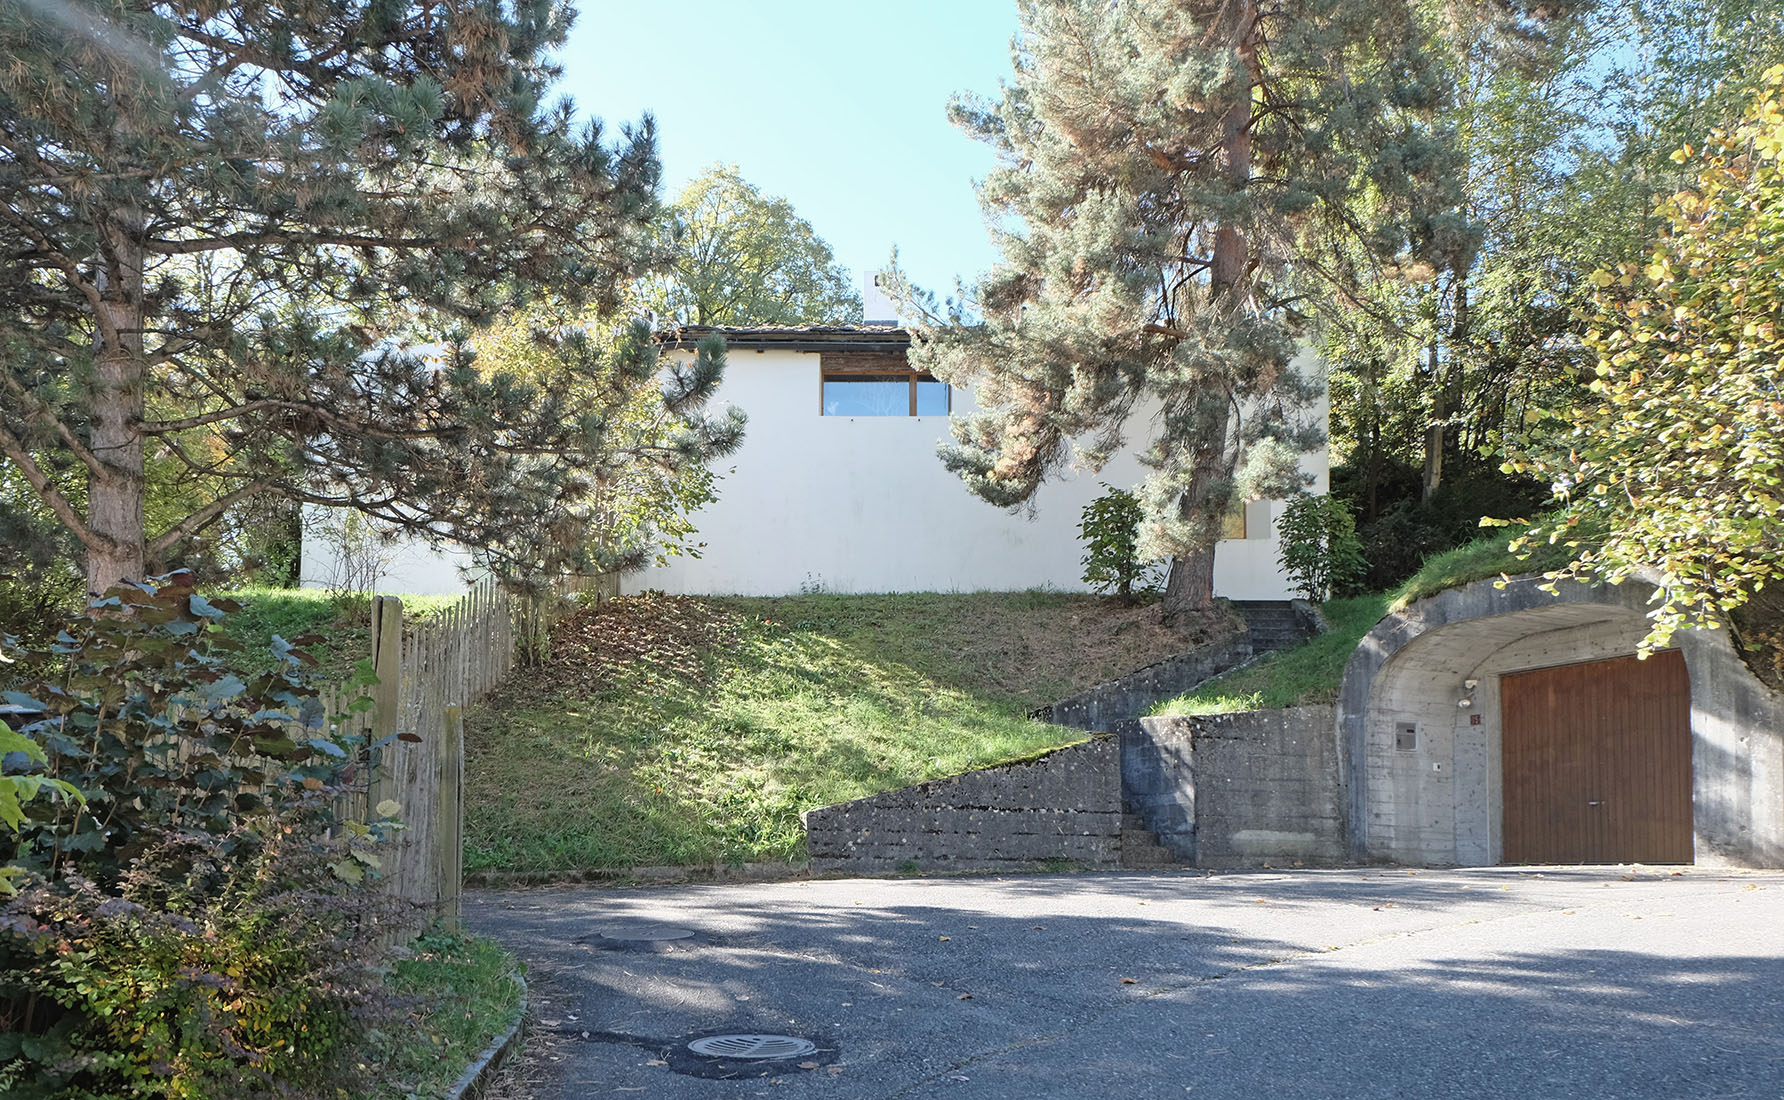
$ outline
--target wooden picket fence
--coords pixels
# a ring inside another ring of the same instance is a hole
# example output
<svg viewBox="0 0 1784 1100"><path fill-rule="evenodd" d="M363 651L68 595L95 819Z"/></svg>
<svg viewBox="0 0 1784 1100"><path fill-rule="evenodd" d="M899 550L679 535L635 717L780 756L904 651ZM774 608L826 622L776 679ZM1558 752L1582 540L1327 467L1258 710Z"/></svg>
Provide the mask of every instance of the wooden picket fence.
<svg viewBox="0 0 1784 1100"><path fill-rule="evenodd" d="M383 878L391 894L415 905L418 925L434 917L453 927L459 922L462 885L464 748L464 711L497 687L523 657L542 654L553 622L584 592L603 600L617 591L612 577L561 579L544 597L515 597L489 580L473 587L455 606L417 625L406 625L399 597L375 598L370 663L378 681L367 689L343 687L324 694L322 705L377 748L369 778L345 809L355 819L370 820L384 802L395 802L403 826L381 857ZM354 699L368 694L373 705L354 711Z"/></svg>

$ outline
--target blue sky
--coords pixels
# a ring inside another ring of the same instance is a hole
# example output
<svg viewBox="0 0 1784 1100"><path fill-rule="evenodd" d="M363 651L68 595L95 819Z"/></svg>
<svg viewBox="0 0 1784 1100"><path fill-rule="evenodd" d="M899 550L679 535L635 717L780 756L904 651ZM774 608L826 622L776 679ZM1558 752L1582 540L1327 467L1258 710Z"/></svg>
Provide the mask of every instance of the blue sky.
<svg viewBox="0 0 1784 1100"><path fill-rule="evenodd" d="M787 197L856 275L882 265L895 243L903 265L919 284L946 294L958 274L972 280L994 261L971 185L992 166L991 151L957 131L945 120L945 103L957 90L993 94L1010 67L1008 45L1017 23L1013 0L910 0L873 5L834 0L662 0L653 3L581 0L579 17L563 55L563 90L610 127L652 111L657 119L668 196L715 161L737 163L743 176L766 192Z"/></svg>

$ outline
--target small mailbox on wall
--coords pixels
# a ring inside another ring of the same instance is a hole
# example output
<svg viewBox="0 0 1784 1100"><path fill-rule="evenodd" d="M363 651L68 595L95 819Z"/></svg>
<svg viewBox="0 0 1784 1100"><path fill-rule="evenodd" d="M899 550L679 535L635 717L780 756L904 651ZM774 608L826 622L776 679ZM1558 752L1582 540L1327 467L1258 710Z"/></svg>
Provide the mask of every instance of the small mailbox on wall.
<svg viewBox="0 0 1784 1100"><path fill-rule="evenodd" d="M1406 752L1412 752L1417 750L1417 727L1415 723L1402 723L1396 726L1395 743L1395 751Z"/></svg>

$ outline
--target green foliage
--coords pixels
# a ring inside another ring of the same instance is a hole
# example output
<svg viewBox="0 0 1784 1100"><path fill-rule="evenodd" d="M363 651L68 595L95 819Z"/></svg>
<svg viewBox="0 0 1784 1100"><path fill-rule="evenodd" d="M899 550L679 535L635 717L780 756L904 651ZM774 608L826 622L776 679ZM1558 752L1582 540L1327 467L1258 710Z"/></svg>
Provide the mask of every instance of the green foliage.
<svg viewBox="0 0 1784 1100"><path fill-rule="evenodd" d="M206 600L183 572L156 583L116 587L42 650L14 653L13 689L4 696L19 731L42 748L44 774L75 786L83 803L58 802L28 816L20 829L19 864L46 873L70 867L104 884L113 881L137 854L164 832L195 833L228 829L240 814L264 810L283 781L300 781L316 787L338 784L351 770L354 747L339 744L301 672L315 661L292 641L274 638L281 667L243 677L231 659L238 646L218 625L233 602Z"/></svg>
<svg viewBox="0 0 1784 1100"><path fill-rule="evenodd" d="M1003 258L963 301L939 308L933 298L893 280L915 322L912 361L946 381L973 387L980 411L958 421L941 457L975 493L1000 506L1018 504L1072 460L1097 469L1137 423L1136 410L1163 408L1147 429L1140 556L1177 559L1164 596L1167 616L1212 598L1213 551L1226 513L1237 500L1286 498L1305 486L1298 459L1324 440L1306 412L1321 388L1305 362L1293 368L1307 332L1306 304L1344 296L1388 271L1409 278L1466 260L1475 240L1464 219L1454 216L1454 163L1434 118L1451 94L1412 5L1398 0L1301 0L1273 5L1167 0L1043 0L1022 5L1013 78L996 101L956 101L955 122L1000 153L979 194Z"/></svg>
<svg viewBox="0 0 1784 1100"><path fill-rule="evenodd" d="M328 840L336 790L300 795L271 811L244 814L217 832L156 833L107 887L72 871L30 882L0 910L0 1091L17 1100L87 1100L123 1096L199 1100L286 1096L329 1097L357 1076L341 1055L351 1053L361 1029L392 1008L375 972L382 918L391 915L391 903L340 878L333 869L346 842Z"/></svg>
<svg viewBox="0 0 1784 1100"><path fill-rule="evenodd" d="M397 0L320 0L295 10L253 4L229 9L160 0L66 0L51 7L0 6L0 113L21 155L0 181L0 206L16 215L0 225L0 456L87 555L93 589L144 575L157 560L203 560L205 533L253 521L235 510L266 498L359 509L411 532L503 551L500 536L581 495L590 425L563 396L476 372L461 342L465 329L527 299L539 288L609 307L659 258L649 239L661 174L650 120L614 136L550 93L573 10L567 4L436 4Z"/></svg>
<svg viewBox="0 0 1784 1100"><path fill-rule="evenodd" d="M656 313L660 324L745 325L848 324L860 322L862 303L847 270L835 261L830 248L784 198L767 196L742 178L734 165L716 165L689 183L666 210L660 232L675 257L668 272L644 280L637 291L639 303Z"/></svg>
<svg viewBox="0 0 1784 1100"><path fill-rule="evenodd" d="M1784 355L1784 272L1784 65L1766 71L1742 124L1710 135L1702 149L1680 148L1674 158L1697 166L1694 185L1673 195L1663 208L1667 223L1647 262L1597 272L1586 344L1595 358L1591 400L1543 415L1509 466L1551 480L1562 506L1554 518L1535 525L1519 544L1559 543L1572 551L1570 564L1549 575L1619 582L1633 575L1651 575L1659 587L1647 645L1661 646L1683 625L1719 626L1755 592L1784 578L1784 408L1777 387Z"/></svg>
<svg viewBox="0 0 1784 1100"><path fill-rule="evenodd" d="M705 341L690 363L667 369L649 327L637 322L614 326L595 313L542 303L481 330L474 339L479 369L565 391L590 432L581 499L563 500L520 536L538 541L537 549L522 549L513 535L501 541L516 544L509 561L543 563L545 570L624 571L676 556L700 556L692 514L717 498L718 476L708 464L740 447L747 417L734 406L708 417L705 411L721 380L724 361L722 340ZM497 563L498 571L520 577L522 571Z"/></svg>
<svg viewBox="0 0 1784 1100"><path fill-rule="evenodd" d="M1281 542L1279 562L1299 589L1310 600L1322 600L1331 595L1349 593L1362 577L1366 567L1351 511L1342 499L1328 495L1300 495L1289 503L1278 526Z"/></svg>
<svg viewBox="0 0 1784 1100"><path fill-rule="evenodd" d="M1084 566L1083 581L1097 591L1108 592L1112 589L1123 603L1133 603L1136 591L1145 592L1156 586L1157 564L1140 561L1137 550L1138 528L1144 514L1140 501L1132 492L1116 487L1108 487L1105 492L1082 508L1079 530L1086 552L1080 563Z"/></svg>
<svg viewBox="0 0 1784 1100"><path fill-rule="evenodd" d="M1392 590L1416 572L1431 557L1478 540L1482 516L1528 515L1538 511L1550 496L1544 483L1483 468L1477 463L1446 465L1443 483L1428 498L1421 495L1419 470L1397 462L1383 461L1376 473L1376 499L1374 519L1359 521L1357 533L1367 567L1361 586L1369 590ZM1364 472L1352 464L1332 468L1330 494L1346 501L1359 512L1368 506Z"/></svg>
<svg viewBox="0 0 1784 1100"><path fill-rule="evenodd" d="M1593 271L1639 260L1663 220L1663 197L1688 183L1688 172L1667 157L1678 145L1736 121L1745 105L1744 76L1784 60L1784 9L1771 0L1613 0L1518 9L1499 5L1425 4L1441 64L1457 92L1446 112L1460 155L1461 212L1480 233L1480 248L1469 264L1436 271L1433 282L1415 285L1380 279L1354 298L1342 299L1322 343L1331 371L1333 456L1352 476L1331 483L1356 509L1374 588L1396 585L1428 554L1466 542L1480 516L1530 515L1548 497L1546 481L1531 499L1528 480L1501 472L1531 418L1584 401L1591 356L1583 341Z"/></svg>
<svg viewBox="0 0 1784 1100"><path fill-rule="evenodd" d="M81 792L70 783L36 774L30 774L27 769L44 766L48 762L41 747L35 742L13 730L6 722L0 720L0 761L6 761L0 769L0 825L16 834L24 821L24 803L43 795L58 796L78 804L81 800ZM0 892L12 893L11 878L5 872L17 870L10 866L0 871Z"/></svg>
<svg viewBox="0 0 1784 1100"><path fill-rule="evenodd" d="M117 586L43 648L9 647L4 709L19 731L0 723L0 815L18 842L0 877L7 900L0 912L0 1090L24 1098L164 1097L201 1100L281 1095L331 1096L352 1077L339 1058L382 999L373 967L390 904L365 886L380 864L377 845L394 827L384 806L371 824L342 818L340 810L377 751L337 735L301 676L314 659L275 635L276 668L248 673L237 662L240 647L220 625L231 601L206 599L182 572L151 583Z"/></svg>

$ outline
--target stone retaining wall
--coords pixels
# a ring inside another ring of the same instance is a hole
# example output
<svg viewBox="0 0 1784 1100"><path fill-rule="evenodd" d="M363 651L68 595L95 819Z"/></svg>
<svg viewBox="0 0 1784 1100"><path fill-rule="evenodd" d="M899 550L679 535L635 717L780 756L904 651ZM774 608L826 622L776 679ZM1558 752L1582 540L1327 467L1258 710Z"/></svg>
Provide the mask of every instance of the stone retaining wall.
<svg viewBox="0 0 1784 1100"><path fill-rule="evenodd" d="M813 872L887 873L903 870L1026 870L1058 860L1098 868L1118 866L1120 857L1121 793L1116 740L1101 736L1027 761L994 767L809 811L804 817Z"/></svg>
<svg viewBox="0 0 1784 1100"><path fill-rule="evenodd" d="M1139 731L1123 736L1121 762L1125 795L1131 807L1178 859L1206 868L1337 864L1345 861L1334 708L1318 706L1217 715L1139 719Z"/></svg>

